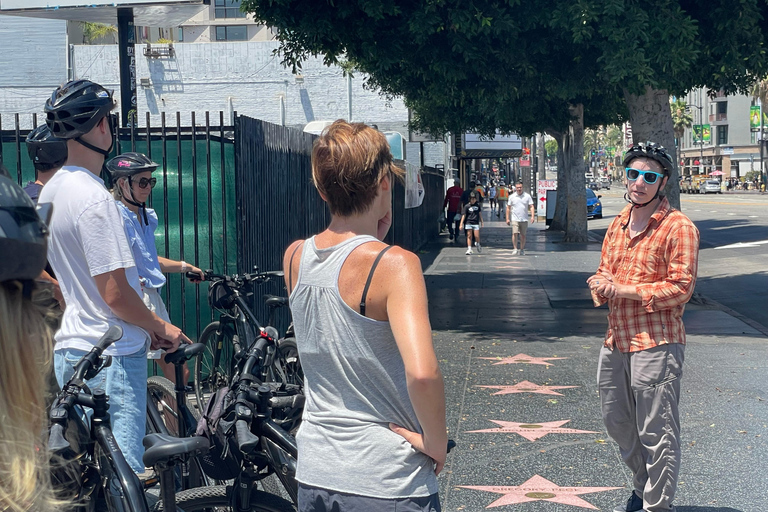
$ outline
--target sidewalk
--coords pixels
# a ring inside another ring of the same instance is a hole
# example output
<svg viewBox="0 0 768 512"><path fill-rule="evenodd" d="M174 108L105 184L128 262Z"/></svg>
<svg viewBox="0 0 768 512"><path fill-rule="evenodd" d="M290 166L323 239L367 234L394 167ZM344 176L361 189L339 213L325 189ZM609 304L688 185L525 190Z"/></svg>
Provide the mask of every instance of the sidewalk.
<svg viewBox="0 0 768 512"><path fill-rule="evenodd" d="M511 229L491 215L486 206L481 234L483 253L465 256L466 244L450 244L446 233L433 248L439 252L425 271L435 344L445 377L449 435L459 443L440 478L442 507L447 511L480 511L492 505L515 511L613 510L614 506L627 502L632 478L602 426L596 383L597 358L607 323L607 308L593 308L585 281L598 265L601 244L561 245L562 234L547 232L543 222L530 225L525 256L511 256ZM684 314L688 336L681 408L684 449L681 479L676 501L679 512L728 512L761 510L768 477L762 463L768 456L768 388L766 376L768 338L745 323L712 306L690 305Z"/></svg>

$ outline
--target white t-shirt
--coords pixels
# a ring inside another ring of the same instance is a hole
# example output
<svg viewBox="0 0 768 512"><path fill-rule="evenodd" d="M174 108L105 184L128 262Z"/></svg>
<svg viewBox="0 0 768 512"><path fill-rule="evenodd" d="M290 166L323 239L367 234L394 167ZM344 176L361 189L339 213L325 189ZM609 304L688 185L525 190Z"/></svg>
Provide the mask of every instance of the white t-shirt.
<svg viewBox="0 0 768 512"><path fill-rule="evenodd" d="M520 196L515 191L508 196L507 204L510 206L511 214L511 220L519 222L528 222L529 220L528 214L530 206L534 204L531 196L527 192L523 192Z"/></svg>
<svg viewBox="0 0 768 512"><path fill-rule="evenodd" d="M66 304L61 327L55 334L56 350L69 349L90 350L112 324L123 327L123 336L104 353L112 355L129 355L144 349L149 342L149 334L141 328L118 319L100 295L94 277L124 267L128 282L140 298L141 292L138 274L125 232L122 217L113 198L105 187L102 180L82 167L65 166L44 186L39 198L39 203L52 203L53 209L48 246L48 259L58 279Z"/></svg>

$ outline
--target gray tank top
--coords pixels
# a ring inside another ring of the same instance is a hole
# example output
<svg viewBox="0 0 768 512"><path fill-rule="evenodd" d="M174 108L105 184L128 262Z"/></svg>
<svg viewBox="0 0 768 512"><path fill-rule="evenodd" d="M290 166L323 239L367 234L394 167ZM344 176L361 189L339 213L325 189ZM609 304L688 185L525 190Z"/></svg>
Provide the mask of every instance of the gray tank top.
<svg viewBox="0 0 768 512"><path fill-rule="evenodd" d="M379 498L395 498L427 496L439 492L431 458L414 449L404 438L389 430L390 421L416 432L422 431L408 395L404 366L389 323L362 316L343 301L338 288L338 278L344 262L354 249L376 239L370 236L356 236L330 248L317 249L313 236L304 243L297 281L290 300L298 348L305 376L306 405L297 438L299 451L297 479L303 484L340 492Z"/></svg>

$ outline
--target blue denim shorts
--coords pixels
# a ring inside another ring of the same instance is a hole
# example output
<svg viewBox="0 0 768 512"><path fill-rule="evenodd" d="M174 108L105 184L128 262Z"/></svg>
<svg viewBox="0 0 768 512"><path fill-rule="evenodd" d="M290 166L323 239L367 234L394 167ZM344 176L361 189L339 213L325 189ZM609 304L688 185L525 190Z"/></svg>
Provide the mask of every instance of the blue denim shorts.
<svg viewBox="0 0 768 512"><path fill-rule="evenodd" d="M438 494L422 497L385 499L369 497L333 491L315 487L299 484L298 501L298 512L441 512Z"/></svg>
<svg viewBox="0 0 768 512"><path fill-rule="evenodd" d="M112 364L92 379L88 380L87 384L91 391L104 390L109 398L109 409L112 431L116 441L131 468L138 473L145 471L142 459L144 449L142 441L146 433L147 355L147 348L126 356L112 356ZM71 378L74 372L74 367L87 352L75 349L62 349L54 352L54 364L57 381L61 387ZM88 410L86 415L90 416L92 411Z"/></svg>

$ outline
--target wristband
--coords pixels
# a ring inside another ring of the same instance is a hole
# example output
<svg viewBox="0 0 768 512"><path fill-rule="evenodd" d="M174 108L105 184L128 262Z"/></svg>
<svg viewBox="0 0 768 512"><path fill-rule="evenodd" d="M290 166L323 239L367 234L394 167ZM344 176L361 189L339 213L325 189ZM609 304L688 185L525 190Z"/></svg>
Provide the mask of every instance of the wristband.
<svg viewBox="0 0 768 512"><path fill-rule="evenodd" d="M188 265L185 261L181 261L181 272L184 273L187 271Z"/></svg>

